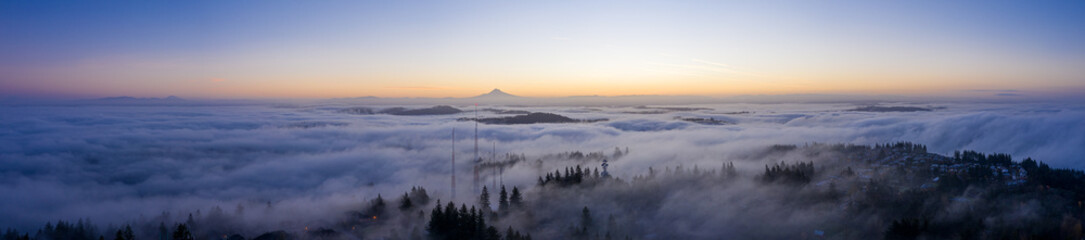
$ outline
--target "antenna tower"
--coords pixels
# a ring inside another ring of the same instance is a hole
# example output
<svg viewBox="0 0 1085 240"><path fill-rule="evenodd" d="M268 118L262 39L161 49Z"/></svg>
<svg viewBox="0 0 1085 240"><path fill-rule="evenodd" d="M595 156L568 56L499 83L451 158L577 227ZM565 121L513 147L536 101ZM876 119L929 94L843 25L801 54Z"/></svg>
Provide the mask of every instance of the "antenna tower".
<svg viewBox="0 0 1085 240"><path fill-rule="evenodd" d="M455 128L453 128L452 133L452 150L451 157L452 155L451 162L451 196L452 200L449 201L454 201L455 197L456 190L455 165L455 151L456 153L455 146Z"/></svg>

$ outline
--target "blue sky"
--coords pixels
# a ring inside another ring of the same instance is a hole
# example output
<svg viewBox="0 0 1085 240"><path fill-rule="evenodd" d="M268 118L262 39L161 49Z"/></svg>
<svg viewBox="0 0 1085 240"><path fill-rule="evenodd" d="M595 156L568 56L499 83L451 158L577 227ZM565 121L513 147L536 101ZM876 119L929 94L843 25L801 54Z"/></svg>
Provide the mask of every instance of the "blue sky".
<svg viewBox="0 0 1085 240"><path fill-rule="evenodd" d="M726 95L824 93L855 94L938 95L970 94L982 90L1014 89L1028 93L1075 95L1085 88L1085 19L1085 3L1077 1L1012 2L1008 1L758 1L726 2L711 1L385 2L347 1L134 1L73 2L64 1L4 1L0 7L0 81L0 94L49 97L138 96L181 96L215 98L311 98L365 96L468 96L496 87L532 96L659 94Z"/></svg>

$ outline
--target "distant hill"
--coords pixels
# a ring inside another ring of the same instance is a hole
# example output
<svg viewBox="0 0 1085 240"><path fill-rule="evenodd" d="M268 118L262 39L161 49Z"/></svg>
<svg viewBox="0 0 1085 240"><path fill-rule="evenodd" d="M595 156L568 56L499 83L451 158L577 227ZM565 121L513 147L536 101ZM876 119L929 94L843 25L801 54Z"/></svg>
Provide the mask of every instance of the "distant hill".
<svg viewBox="0 0 1085 240"><path fill-rule="evenodd" d="M92 100L97 101L122 102L151 102L158 101L156 102L167 101L171 102L182 101L186 101L179 97L174 96L170 96L163 98L141 98L126 96L119 96L117 97L110 97L94 99Z"/></svg>
<svg viewBox="0 0 1085 240"><path fill-rule="evenodd" d="M346 108L338 110L337 112L342 113L358 115L371 115L376 113L373 109L365 107L353 107L349 108Z"/></svg>
<svg viewBox="0 0 1085 240"><path fill-rule="evenodd" d="M711 118L689 117L677 117L674 119L690 122L706 125L731 125L736 124L730 121L719 119Z"/></svg>
<svg viewBox="0 0 1085 240"><path fill-rule="evenodd" d="M408 109L400 107L385 109L380 112L382 113L394 115L414 116L423 115L444 115L455 114L463 112L462 110L449 106L445 105L441 105L428 108L412 109Z"/></svg>
<svg viewBox="0 0 1085 240"><path fill-rule="evenodd" d="M859 107L848 111L865 112L912 112L929 111L933 111L933 109L917 107L897 106L867 106L863 107Z"/></svg>
<svg viewBox="0 0 1085 240"><path fill-rule="evenodd" d="M601 119L579 120L556 114L548 113L530 113L528 114L506 117L484 118L479 119L465 118L459 119L462 121L467 121L476 120L481 123L490 124L525 124L548 123L573 123L592 122L605 121L608 119Z"/></svg>
<svg viewBox="0 0 1085 240"><path fill-rule="evenodd" d="M498 114L527 114L531 113L531 112L523 110L509 110L501 109L489 108L485 108L480 110L485 111L492 112Z"/></svg>

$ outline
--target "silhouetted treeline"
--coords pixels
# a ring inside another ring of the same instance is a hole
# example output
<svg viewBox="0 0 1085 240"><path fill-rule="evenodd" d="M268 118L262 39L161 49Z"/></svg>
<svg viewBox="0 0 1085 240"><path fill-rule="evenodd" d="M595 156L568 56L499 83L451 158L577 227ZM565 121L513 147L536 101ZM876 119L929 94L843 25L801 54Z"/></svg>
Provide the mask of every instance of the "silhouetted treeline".
<svg viewBox="0 0 1085 240"><path fill-rule="evenodd" d="M598 168L592 170L581 167L578 165L574 167L566 167L563 172L559 170L556 170L552 173L548 173L544 176L539 177L537 182L538 186L555 185L563 187L579 184L587 180L599 179L602 178Z"/></svg>
<svg viewBox="0 0 1085 240"><path fill-rule="evenodd" d="M401 107L395 107L381 110L380 113L395 115L417 116L424 115L444 115L455 114L463 112L462 110L449 106L445 105L440 105L427 108L412 109L408 109Z"/></svg>
<svg viewBox="0 0 1085 240"><path fill-rule="evenodd" d="M954 161L960 163L976 163L986 165L1008 165L1013 164L1012 158L1010 155L997 153L988 155L973 151L968 150L964 151L954 151Z"/></svg>
<svg viewBox="0 0 1085 240"><path fill-rule="evenodd" d="M925 145L908 142L899 142L891 144L876 144L875 147L877 149L890 149L901 150L909 152L918 153L927 153L927 148Z"/></svg>
<svg viewBox="0 0 1085 240"><path fill-rule="evenodd" d="M514 187L510 193L506 191L506 187L502 184L498 199L498 211L489 216L497 217L506 215L511 209L520 209L524 206L523 197L518 187ZM479 198L478 203L479 211L483 213L491 213L490 195L487 187L484 186Z"/></svg>
<svg viewBox="0 0 1085 240"><path fill-rule="evenodd" d="M506 230L504 238L497 228L486 223L486 218L484 212L472 207L469 210L466 205L462 205L457 209L454 202L450 202L442 208L439 201L431 212L429 221L426 228L431 239L448 240L466 240L470 239L485 240L531 240L530 234L523 234L510 228Z"/></svg>
<svg viewBox="0 0 1085 240"><path fill-rule="evenodd" d="M784 163L778 163L770 167L766 164L765 171L760 178L763 182L772 183L776 182L790 184L806 184L810 182L814 174L814 169L813 162L801 162L791 165Z"/></svg>
<svg viewBox="0 0 1085 240"><path fill-rule="evenodd" d="M79 219L76 223L72 223L58 220L55 224L51 223L47 223L33 235L29 233L20 233L13 229L8 229L0 239L5 240L95 240L113 239L114 240L136 240L135 233L130 224L118 229L113 233L99 232L97 227L88 220ZM196 238L188 228L186 224L182 223L175 226L169 238L163 233L160 237L161 239L178 240L191 240ZM106 235L110 236L108 239Z"/></svg>
<svg viewBox="0 0 1085 240"><path fill-rule="evenodd" d="M1036 161L1030 158L1027 158L1020 163L1022 169L1026 170L1030 181L1041 186L1064 190L1072 192L1076 201L1085 201L1085 172L1073 169L1063 169L1051 168L1045 163Z"/></svg>
<svg viewBox="0 0 1085 240"><path fill-rule="evenodd" d="M582 152L578 151L574 151L560 154L558 154L558 158L563 158L575 160L601 160L607 157L603 152L590 152L586 154Z"/></svg>
<svg viewBox="0 0 1085 240"><path fill-rule="evenodd" d="M886 240L910 240L917 239L921 233L927 229L929 225L929 222L925 220L915 219L905 219L901 220L895 220L891 223L889 228L886 233Z"/></svg>
<svg viewBox="0 0 1085 240"><path fill-rule="evenodd" d="M91 240L104 238L104 233L100 232L97 227L88 220L79 219L76 223L61 221L54 223L48 223L34 234L26 233L21 234L13 229L7 230L2 238L5 240L25 239L56 240L68 239L75 240Z"/></svg>
<svg viewBox="0 0 1085 240"><path fill-rule="evenodd" d="M701 169L699 166L695 165L691 168L685 168L681 165L673 167L666 167L662 173L654 168L649 166L647 175L638 175L631 177L634 184L644 183L662 176L669 177L676 177L685 178L689 180L697 180L703 178L709 178L722 181L732 179L739 176L738 172L733 162L722 163L722 166L718 169Z"/></svg>

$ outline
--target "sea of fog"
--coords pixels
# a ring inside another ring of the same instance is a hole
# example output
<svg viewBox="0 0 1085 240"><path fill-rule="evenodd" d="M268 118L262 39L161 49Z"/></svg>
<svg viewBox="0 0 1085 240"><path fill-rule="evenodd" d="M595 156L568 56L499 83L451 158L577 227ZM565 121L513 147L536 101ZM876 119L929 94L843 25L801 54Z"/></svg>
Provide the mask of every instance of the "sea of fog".
<svg viewBox="0 0 1085 240"><path fill-rule="evenodd" d="M0 106L0 226L32 231L48 221L88 218L99 224L116 224L170 214L180 220L184 213L219 205L225 209L260 209L261 214L246 214L254 223L287 216L298 221L313 221L342 213L344 209L380 195L398 195L413 186L425 186L435 198L449 199L450 158L454 151L460 163L455 168L462 187L471 181L475 123L456 119L475 116L471 106L453 106L468 111L454 115L404 116L381 114L360 115L341 112L348 107L393 108L338 103L277 103L140 105L79 104L65 105ZM1028 156L1058 167L1085 169L1085 106L1058 104L895 104L933 109L919 112L854 112L855 104L736 104L673 106L693 109L618 107L543 107L479 106L485 108L554 113L577 119L609 119L590 123L503 125L478 124L477 133L480 156L521 154L529 158L570 151L611 153L617 148L630 151L621 161L610 165L610 173L620 178L645 173L648 167L679 164L713 166L733 155L775 144L840 143L867 144L906 141L927 145L930 151L947 155L957 150L1010 153L1018 160ZM511 169L499 177L506 185L533 185L540 172ZM726 123L714 126L681 119L704 118ZM460 202L473 198L466 186L461 188ZM479 110L480 117L508 116ZM763 165L738 163L740 168L755 169ZM494 180L487 174L482 181Z"/></svg>

